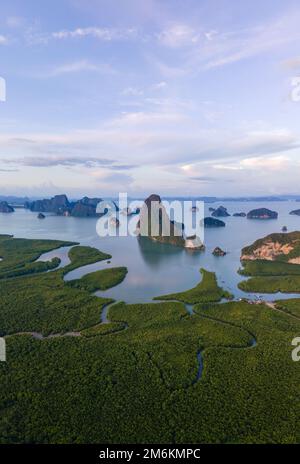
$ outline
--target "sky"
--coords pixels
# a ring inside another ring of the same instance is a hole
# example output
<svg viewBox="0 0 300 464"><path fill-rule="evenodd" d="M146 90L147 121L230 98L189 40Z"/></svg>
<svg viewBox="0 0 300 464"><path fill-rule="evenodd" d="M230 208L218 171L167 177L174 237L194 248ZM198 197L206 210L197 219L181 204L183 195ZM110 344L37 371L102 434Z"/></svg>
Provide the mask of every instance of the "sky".
<svg viewBox="0 0 300 464"><path fill-rule="evenodd" d="M0 35L0 98L3 79L6 83L6 101L0 101L0 194L43 196L65 193L72 197L87 195L103 197L125 192L132 196L154 193L172 196L233 196L283 194L299 194L300 148L300 5L298 0L242 0L95 0L1 0Z"/></svg>

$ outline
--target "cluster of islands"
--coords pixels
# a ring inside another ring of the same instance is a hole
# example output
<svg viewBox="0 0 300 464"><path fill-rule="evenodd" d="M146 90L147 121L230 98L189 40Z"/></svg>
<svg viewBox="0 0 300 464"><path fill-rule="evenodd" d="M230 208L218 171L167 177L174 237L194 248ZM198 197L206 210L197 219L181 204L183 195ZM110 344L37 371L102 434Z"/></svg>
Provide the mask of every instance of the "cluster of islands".
<svg viewBox="0 0 300 464"><path fill-rule="evenodd" d="M113 201L110 201L118 215L118 217L112 217L109 223L117 228L120 224L120 214L126 214L127 216L136 215L140 216L138 223L138 235L148 235L152 240L183 247L192 250L204 250L205 247L197 235L189 236L185 234L184 225L171 220L162 204L161 196L152 193L141 205L141 207L132 212L128 207L125 211L119 211L118 205ZM68 217L97 217L107 213L107 208L103 214L98 213L97 208L98 204L103 200L100 198L90 198L86 196L78 200L70 201L65 193L48 199L40 199L32 201L24 201L23 207L32 212L37 212L37 219L45 219L47 214L51 214ZM226 207L222 206L215 207L209 207L210 215L201 220L201 225L205 228L217 228L226 226L225 221L219 218L226 218L231 216ZM248 213L244 212L235 212L231 217L246 218L250 220L269 220L278 218L278 212L263 207L250 210ZM151 212L154 207L160 209L159 215L158 233L151 236L150 230L141 232L142 227L143 217L147 219L148 227L150 223ZM14 206L5 201L0 201L0 213L14 213ZM227 253L218 246L212 251L215 256L225 256ZM166 225L170 230L168 237L163 233L163 229ZM290 212L291 215L296 215L300 216L300 208ZM194 213L198 212L198 207L194 206L190 209ZM287 233L287 227L283 226L282 231Z"/></svg>
<svg viewBox="0 0 300 464"><path fill-rule="evenodd" d="M94 263L109 263L113 256L95 248L68 241L15 238L11 235L0 235L0 336L6 338L7 362L0 364L0 443L299 443L299 366L291 360L291 342L300 332L300 298L280 299L277 294L273 302L248 298L250 294L300 293L300 231L268 234L243 248L240 253L239 288L245 292L245 298L235 298L214 272L201 268L198 284L184 291L153 296L153 303L130 304L107 297L107 290L126 281L129 270L124 266L103 268L74 279L67 278L71 272ZM72 203L65 195L26 204L27 209L45 217L49 214L79 217L97 217L96 206L99 200L86 198ZM197 244L197 237L186 237L182 225L171 220L163 207L159 216L157 235L148 238L155 242L185 247ZM137 240L149 226L149 211L162 201L158 195L150 195L138 210L122 212L128 215L138 215ZM237 216L258 220L277 219L278 213L261 208ZM208 224L230 215L225 206L210 209L211 216L204 219ZM63 266L55 251L61 248L68 249L68 263ZM12 213L13 205L1 202L2 213ZM164 226L170 227L170 237L162 236ZM55 257L43 261L43 255L52 251ZM217 246L213 253L222 257L225 253Z"/></svg>

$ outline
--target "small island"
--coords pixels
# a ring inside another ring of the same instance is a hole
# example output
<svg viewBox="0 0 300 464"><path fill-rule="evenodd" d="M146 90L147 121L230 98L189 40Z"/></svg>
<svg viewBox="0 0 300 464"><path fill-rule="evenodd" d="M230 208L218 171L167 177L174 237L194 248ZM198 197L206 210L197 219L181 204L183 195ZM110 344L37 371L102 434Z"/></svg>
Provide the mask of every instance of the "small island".
<svg viewBox="0 0 300 464"><path fill-rule="evenodd" d="M206 228L223 227L226 225L224 221L215 218L209 217L205 217L201 222L204 226Z"/></svg>
<svg viewBox="0 0 300 464"><path fill-rule="evenodd" d="M141 208L136 232L138 237L145 237L156 242L183 247L190 250L204 250L204 246L199 237L195 235L186 237L184 231L184 224L171 220L163 204L160 196L156 194L151 194L144 202L143 206Z"/></svg>
<svg viewBox="0 0 300 464"><path fill-rule="evenodd" d="M226 255L227 253L219 247L217 247L213 250L212 254L217 257L221 257L220 256L222 257Z"/></svg>
<svg viewBox="0 0 300 464"><path fill-rule="evenodd" d="M212 212L212 216L215 217L226 217L230 216L230 215L227 210L228 209L222 206L220 206Z"/></svg>
<svg viewBox="0 0 300 464"><path fill-rule="evenodd" d="M246 217L247 216L246 213L242 212L236 212L238 213L234 213L233 216L234 217Z"/></svg>
<svg viewBox="0 0 300 464"><path fill-rule="evenodd" d="M86 196L79 200L75 201L69 201L68 197L64 194L56 195L49 199L38 200L30 202L25 202L25 208L33 212L43 213L47 212L66 217L70 216L77 217L99 217L102 215L97 212L97 206L103 200L100 198L90 198ZM118 210L117 206L114 204L115 209Z"/></svg>
<svg viewBox="0 0 300 464"><path fill-rule="evenodd" d="M261 220L276 219L278 218L278 213L274 211L270 210L266 208L260 208L252 210L247 214L247 219L257 219Z"/></svg>
<svg viewBox="0 0 300 464"><path fill-rule="evenodd" d="M297 209L292 211L288 214L292 215L295 215L300 216L300 209Z"/></svg>

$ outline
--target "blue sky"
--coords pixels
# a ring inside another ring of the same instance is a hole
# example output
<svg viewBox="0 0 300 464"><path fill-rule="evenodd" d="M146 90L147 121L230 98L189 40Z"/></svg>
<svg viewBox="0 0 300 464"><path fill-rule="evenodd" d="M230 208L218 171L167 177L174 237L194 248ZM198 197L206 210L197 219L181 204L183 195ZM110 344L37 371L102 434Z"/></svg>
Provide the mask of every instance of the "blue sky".
<svg viewBox="0 0 300 464"><path fill-rule="evenodd" d="M259 0L181 0L43 0L2 0L0 24L0 76L6 79L7 102L0 102L0 194L47 195L64 192L73 197L85 194L103 196L123 191L131 195L144 195L155 192L165 195L250 195L298 193L300 160L299 102L292 99L292 80L300 76L300 1Z"/></svg>

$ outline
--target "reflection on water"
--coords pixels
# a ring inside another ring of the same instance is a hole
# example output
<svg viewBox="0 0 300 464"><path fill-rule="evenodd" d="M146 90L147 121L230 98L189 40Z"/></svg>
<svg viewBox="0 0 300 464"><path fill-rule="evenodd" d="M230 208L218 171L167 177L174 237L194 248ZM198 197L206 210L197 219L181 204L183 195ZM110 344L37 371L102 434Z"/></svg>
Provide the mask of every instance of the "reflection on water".
<svg viewBox="0 0 300 464"><path fill-rule="evenodd" d="M173 246L169 244L165 244L153 241L146 237L138 237L137 241L139 248L140 253L146 264L154 269L160 266L163 261L169 261L172 255L177 256L185 252L185 250L179 247Z"/></svg>
<svg viewBox="0 0 300 464"><path fill-rule="evenodd" d="M218 229L206 229L205 234L206 252L192 252L179 248L150 241L146 238L126 237L99 237L96 232L96 218L87 218L61 217L49 215L42 221L38 220L36 214L26 210L18 209L14 214L0 214L0 233L13 234L17 237L32 238L44 238L77 241L84 245L93 246L113 255L110 265L106 262L98 263L73 271L67 278L77 278L86 273L112 266L126 266L129 271L124 281L116 287L100 294L128 302L136 302L151 301L154 296L186 290L197 284L200 278L199 269L203 267L208 270L216 272L220 284L233 293L237 298L249 296L237 289L238 282L243 279L237 272L240 265L240 254L241 248L266 235L273 232L280 232L283 225L287 226L289 231L300 230L300 217L289 215L289 212L297 207L296 202L273 202L269 203L241 202L225 202L230 213L245 211L263 206L279 212L279 220L259 221L238 217L225 217L226 227ZM63 258L63 265L68 263L65 250L61 249L47 254L45 258L50 259L56 256ZM217 245L229 253L224 257L216 257L212 255L212 251ZM288 295L266 295L270 299L290 297ZM207 208L212 205L206 205L206 215L210 215Z"/></svg>

